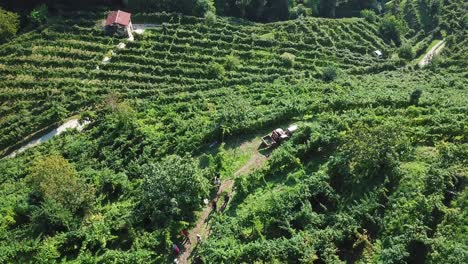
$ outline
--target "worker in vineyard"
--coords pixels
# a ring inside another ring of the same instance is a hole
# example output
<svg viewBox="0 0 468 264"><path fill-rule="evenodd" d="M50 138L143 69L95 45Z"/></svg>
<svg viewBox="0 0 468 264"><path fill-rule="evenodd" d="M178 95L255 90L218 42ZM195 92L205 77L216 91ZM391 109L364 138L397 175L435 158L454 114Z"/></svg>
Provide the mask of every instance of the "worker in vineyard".
<svg viewBox="0 0 468 264"><path fill-rule="evenodd" d="M180 248L174 243L173 244L173 248L172 246L174 254L176 256L178 256L180 252Z"/></svg>
<svg viewBox="0 0 468 264"><path fill-rule="evenodd" d="M212 209L215 213L217 209L217 202L214 200L213 199L212 205Z"/></svg>
<svg viewBox="0 0 468 264"><path fill-rule="evenodd" d="M219 188L221 184L220 175L218 171L215 175L214 182L215 185Z"/></svg>
<svg viewBox="0 0 468 264"><path fill-rule="evenodd" d="M224 213L225 208L226 208L230 198L230 195L227 193L225 193L224 196L224 202L221 208L221 212L222 210Z"/></svg>
<svg viewBox="0 0 468 264"><path fill-rule="evenodd" d="M184 243L187 242L190 244L191 244L191 243L188 231L186 231L188 230L184 228L181 232L183 237L184 237L185 240Z"/></svg>

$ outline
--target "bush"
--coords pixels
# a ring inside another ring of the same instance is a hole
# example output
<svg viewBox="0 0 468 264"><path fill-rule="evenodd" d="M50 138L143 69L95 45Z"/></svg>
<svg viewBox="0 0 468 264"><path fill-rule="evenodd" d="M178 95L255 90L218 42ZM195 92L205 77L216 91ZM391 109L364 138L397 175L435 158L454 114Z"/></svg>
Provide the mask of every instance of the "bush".
<svg viewBox="0 0 468 264"><path fill-rule="evenodd" d="M208 67L207 71L211 78L217 78L221 79L223 78L225 74L225 70L223 66L221 64L217 63L211 63Z"/></svg>
<svg viewBox="0 0 468 264"><path fill-rule="evenodd" d="M388 41L393 41L395 44L400 45L401 41L401 37L404 33L406 27L403 21L399 20L395 17L395 16L391 15L383 18L380 23L379 27L379 31L382 37Z"/></svg>
<svg viewBox="0 0 468 264"><path fill-rule="evenodd" d="M312 10L311 8L307 8L302 4L298 4L297 6L293 8L290 12L290 17L291 19L295 19L300 17L302 16L304 17L313 15L312 14Z"/></svg>
<svg viewBox="0 0 468 264"><path fill-rule="evenodd" d="M338 75L338 71L336 67L334 66L328 66L324 68L322 72L322 77L324 81L329 82L335 80Z"/></svg>
<svg viewBox="0 0 468 264"><path fill-rule="evenodd" d="M212 15L214 15L216 11L215 10L214 4L212 0L196 0L195 3L194 12L193 10L194 15L203 17L207 15L209 11Z"/></svg>
<svg viewBox="0 0 468 264"><path fill-rule="evenodd" d="M288 67L293 67L295 60L296 56L290 53L286 52L284 52L280 57L284 65Z"/></svg>
<svg viewBox="0 0 468 264"><path fill-rule="evenodd" d="M361 17L365 19L367 21L372 23L376 21L377 20L377 16L375 12L371 10L365 9L360 12Z"/></svg>
<svg viewBox="0 0 468 264"><path fill-rule="evenodd" d="M225 69L230 70L236 70L241 64L241 63L238 57L232 55L228 55L226 58L226 61L224 65Z"/></svg>
<svg viewBox="0 0 468 264"><path fill-rule="evenodd" d="M15 13L6 11L1 8L0 9L0 43L8 40L13 37L17 33L19 26L19 16Z"/></svg>
<svg viewBox="0 0 468 264"><path fill-rule="evenodd" d="M216 14L214 12L210 11L209 11L205 13L205 21L209 24L211 25L215 23L216 21Z"/></svg>
<svg viewBox="0 0 468 264"><path fill-rule="evenodd" d="M44 4L43 4L38 7L32 10L29 16L31 23L32 23L37 26L44 24L47 20L48 13L48 9L46 5Z"/></svg>
<svg viewBox="0 0 468 264"><path fill-rule="evenodd" d="M196 161L192 158L173 155L165 158L160 162L155 164L147 164L143 166L141 173L144 179L140 200L140 212L145 218L149 218L153 226L165 226L173 220L178 221L184 221L193 220L193 213L199 206L202 200L207 197L209 190L209 180L204 175L204 171L199 168Z"/></svg>
<svg viewBox="0 0 468 264"><path fill-rule="evenodd" d="M419 100L422 94L422 91L419 89L417 89L413 91L410 96L410 100L409 101L410 105L417 105L419 104Z"/></svg>
<svg viewBox="0 0 468 264"><path fill-rule="evenodd" d="M49 224L58 228L62 227L70 228L76 215L83 215L84 211L89 208L94 198L94 188L90 185L86 184L84 180L78 177L77 173L72 165L60 155L49 155L51 156L40 157L35 160L30 169L30 173L26 181L31 185L32 193L32 197L36 197L42 206L33 212L33 222L40 225L38 230L41 231L45 228L51 232L55 231L53 227L45 227Z"/></svg>
<svg viewBox="0 0 468 264"><path fill-rule="evenodd" d="M415 54L414 50L413 49L410 44L406 44L404 45L398 49L398 53L399 57L407 60L411 60L414 58Z"/></svg>

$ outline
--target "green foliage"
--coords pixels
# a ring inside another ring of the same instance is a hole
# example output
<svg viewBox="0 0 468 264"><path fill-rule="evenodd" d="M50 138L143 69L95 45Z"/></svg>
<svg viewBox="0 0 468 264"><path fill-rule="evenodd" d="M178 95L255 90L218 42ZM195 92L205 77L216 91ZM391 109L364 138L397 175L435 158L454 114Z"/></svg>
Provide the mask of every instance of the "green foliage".
<svg viewBox="0 0 468 264"><path fill-rule="evenodd" d="M415 53L411 45L407 44L403 44L398 50L398 54L400 58L407 60L411 60L414 58L415 54Z"/></svg>
<svg viewBox="0 0 468 264"><path fill-rule="evenodd" d="M30 12L29 18L32 24L36 25L34 26L39 26L45 24L48 18L48 7L44 4L43 4L38 7L34 9Z"/></svg>
<svg viewBox="0 0 468 264"><path fill-rule="evenodd" d="M226 56L226 59L224 64L224 68L227 70L231 71L236 70L241 66L241 62L239 58L233 55L230 55Z"/></svg>
<svg viewBox="0 0 468 264"><path fill-rule="evenodd" d="M216 10L215 9L214 5L213 0L196 0L195 3L195 5L193 13L198 16L210 17L208 19L212 21L214 21L213 20L212 16L215 15Z"/></svg>
<svg viewBox="0 0 468 264"><path fill-rule="evenodd" d="M304 6L303 4L299 4L292 9L291 8L290 14L290 18L295 19L301 17L312 16L313 10Z"/></svg>
<svg viewBox="0 0 468 264"><path fill-rule="evenodd" d="M211 25L215 23L217 18L216 19L216 15L215 13L211 11L207 11L205 14L205 21L209 24Z"/></svg>
<svg viewBox="0 0 468 264"><path fill-rule="evenodd" d="M225 100L222 108L217 111L216 121L216 126L220 128L222 137L234 134L239 134L241 129L247 127L249 119L252 114L252 106L247 102L243 100L237 95L231 92L225 96Z"/></svg>
<svg viewBox="0 0 468 264"><path fill-rule="evenodd" d="M401 39L404 34L406 30L406 26L405 26L404 22L396 18L396 17L392 15L388 15L383 18L380 21L379 27L379 31L382 37L388 41L392 41L399 46L402 40L403 39Z"/></svg>
<svg viewBox="0 0 468 264"><path fill-rule="evenodd" d="M360 12L360 16L362 17L367 21L371 23L372 23L376 22L378 18L374 11L372 10L365 9Z"/></svg>
<svg viewBox="0 0 468 264"><path fill-rule="evenodd" d="M166 226L173 221L188 221L193 220L193 212L198 209L203 199L207 197L209 188L209 180L205 176L203 171L199 169L195 160L187 156L183 157L173 155L164 158L161 162L144 165L141 170L141 175L143 178L142 189L140 198L139 213L142 218L150 219L153 228Z"/></svg>
<svg viewBox="0 0 468 264"><path fill-rule="evenodd" d="M360 123L352 127L349 132L343 140L344 144L338 148L338 153L330 164L330 169L333 179L335 188L340 191L345 191L359 194L361 188L366 188L370 187L377 182L383 182L386 178L394 180L398 173L398 161L407 155L410 143L402 128L391 123L373 127Z"/></svg>
<svg viewBox="0 0 468 264"><path fill-rule="evenodd" d="M14 36L15 36L19 28L19 16L13 12L9 12L1 8L0 9L0 43L4 42L10 39Z"/></svg>
<svg viewBox="0 0 468 264"><path fill-rule="evenodd" d="M207 73L208 73L210 77L215 78L221 79L224 78L225 72L224 66L218 63L214 62L209 64L207 69Z"/></svg>
<svg viewBox="0 0 468 264"><path fill-rule="evenodd" d="M337 19L303 18L292 21L262 24L228 18L208 23L205 18L164 13L134 14L134 18L165 25L161 28L148 28L138 41L131 42L106 65L99 64L103 54L115 48L119 40L104 36L94 22L102 19L102 12L65 12L60 22L26 34L0 47L0 145L4 148L14 144L33 132L71 114L82 113L93 121L81 132L67 132L12 158L0 158L0 263L74 262L79 263L162 263L173 260L170 250L172 242L179 243L180 228L195 224L195 211L210 192L213 172L220 171L224 180L231 177L243 165L256 171L236 177L233 196L224 213L213 214L209 221L211 232L196 252L207 263L298 263L327 262L371 263L464 262L464 230L467 164L466 97L461 96L466 84L463 34L454 35L446 46L437 70L411 71L392 61L367 55L377 49L389 52L391 48L378 35L377 26L356 18ZM54 199L43 200L43 194L25 180L33 160L48 156L58 152L73 164L77 183L85 180L95 186L95 201L73 213ZM285 128L292 122L299 123L299 130L286 142L274 150L256 152L258 137L277 127ZM451 2L445 6L442 27L450 36L460 30L461 6ZM277 19L280 12L261 5L246 9L247 15L265 21ZM332 82L320 82L321 70L328 65L335 65L344 76ZM408 96L418 87L424 91L424 104L409 107ZM226 69L221 79L208 70L212 62ZM279 55L285 53L295 54L294 67L286 66ZM310 8L310 2L290 2L291 11L296 3ZM270 156L265 165L260 155ZM418 39L432 37L420 32ZM204 169L198 168L198 154Z"/></svg>
<svg viewBox="0 0 468 264"><path fill-rule="evenodd" d="M338 69L333 65L329 66L328 66L324 68L323 67L322 74L322 79L327 82L330 82L335 80L338 76Z"/></svg>
<svg viewBox="0 0 468 264"><path fill-rule="evenodd" d="M286 52L280 56L282 61L283 62L285 66L289 67L293 67L296 56L290 53Z"/></svg>
<svg viewBox="0 0 468 264"><path fill-rule="evenodd" d="M201 17L205 16L209 12L215 14L216 12L213 0L160 0L156 1L140 0L126 0L124 2L126 6L134 10L148 11L149 10L162 12L160 11L179 12L188 15L193 15Z"/></svg>
<svg viewBox="0 0 468 264"><path fill-rule="evenodd" d="M410 95L409 103L412 105L417 105L419 104L419 100L422 94L422 90L418 89L417 89L413 91Z"/></svg>
<svg viewBox="0 0 468 264"><path fill-rule="evenodd" d="M92 204L94 196L94 190L92 186L87 184L83 179L78 176L73 166L66 160L62 157L58 155L49 155L51 156L39 157L33 162L28 179L33 192L33 196L38 198L41 203L40 208L34 211L32 218L34 222L39 225L39 230L51 230L47 225L58 226L63 226L70 229L76 215L82 215Z"/></svg>

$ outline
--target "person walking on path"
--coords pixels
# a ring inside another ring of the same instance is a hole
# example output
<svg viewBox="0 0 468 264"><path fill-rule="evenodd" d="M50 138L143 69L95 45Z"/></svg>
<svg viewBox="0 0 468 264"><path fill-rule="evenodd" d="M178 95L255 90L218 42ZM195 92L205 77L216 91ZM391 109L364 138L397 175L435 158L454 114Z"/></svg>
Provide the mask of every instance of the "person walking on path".
<svg viewBox="0 0 468 264"><path fill-rule="evenodd" d="M220 175L221 174L217 173L215 174L214 183L216 187L217 185L217 188L219 188L221 184Z"/></svg>
<svg viewBox="0 0 468 264"><path fill-rule="evenodd" d="M221 211L224 211L225 210L230 199L230 195L227 193L225 193L224 196L224 202L221 208Z"/></svg>
<svg viewBox="0 0 468 264"><path fill-rule="evenodd" d="M173 244L173 248L172 246L174 254L176 256L178 256L180 252L180 248L174 243Z"/></svg>
<svg viewBox="0 0 468 264"><path fill-rule="evenodd" d="M199 234L196 235L197 241L198 242L196 243L201 244L202 240L201 235Z"/></svg>
<svg viewBox="0 0 468 264"><path fill-rule="evenodd" d="M212 203L212 209L215 213L217 210L217 202L214 200Z"/></svg>
<svg viewBox="0 0 468 264"><path fill-rule="evenodd" d="M187 242L190 244L191 244L191 243L188 231L186 231L188 230L184 228L181 232L182 236L185 238L184 243Z"/></svg>

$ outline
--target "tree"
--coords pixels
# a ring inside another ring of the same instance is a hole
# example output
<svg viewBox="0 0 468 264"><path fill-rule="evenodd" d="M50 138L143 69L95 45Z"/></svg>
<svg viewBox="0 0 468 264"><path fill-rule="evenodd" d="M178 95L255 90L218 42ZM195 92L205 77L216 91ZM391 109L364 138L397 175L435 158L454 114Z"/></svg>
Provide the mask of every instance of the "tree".
<svg viewBox="0 0 468 264"><path fill-rule="evenodd" d="M38 230L46 230L55 231L54 229L64 228L69 229L73 223L75 217L84 214L86 210L90 207L94 196L94 188L77 175L76 171L70 163L60 155L41 156L35 160L32 165L27 180L31 187L33 200L39 201L41 207L33 213L34 222L40 226Z"/></svg>
<svg viewBox="0 0 468 264"><path fill-rule="evenodd" d="M407 60L411 60L414 58L415 54L413 48L408 44L403 44L398 50L398 54L400 58Z"/></svg>
<svg viewBox="0 0 468 264"><path fill-rule="evenodd" d="M288 67L293 67L295 60L296 56L293 54L286 52L284 52L280 57L284 65Z"/></svg>
<svg viewBox="0 0 468 264"><path fill-rule="evenodd" d="M1 43L8 40L14 36L15 36L18 30L19 26L19 17L16 13L10 12L7 11L1 8L0 9L0 43Z"/></svg>
<svg viewBox="0 0 468 264"><path fill-rule="evenodd" d="M338 71L336 67L332 65L330 66L328 66L323 69L323 74L322 76L324 81L329 82L335 80L338 75Z"/></svg>
<svg viewBox="0 0 468 264"><path fill-rule="evenodd" d="M194 15L201 16L206 16L209 11L211 14L215 14L216 11L215 8L214 4L212 0L196 0L193 12Z"/></svg>
<svg viewBox="0 0 468 264"><path fill-rule="evenodd" d="M44 24L47 20L48 12L48 7L44 4L43 4L38 7L32 10L29 17L32 23L37 26Z"/></svg>
<svg viewBox="0 0 468 264"><path fill-rule="evenodd" d="M415 90L411 93L409 103L412 105L417 105L419 104L419 100L422 94L422 90L418 89Z"/></svg>
<svg viewBox="0 0 468 264"><path fill-rule="evenodd" d="M406 28L406 27L403 21L399 20L395 17L395 16L391 15L389 16L385 16L381 21L379 27L379 31L382 37L388 41L393 41L395 44L400 45L401 43L401 37L404 32Z"/></svg>
<svg viewBox="0 0 468 264"><path fill-rule="evenodd" d="M224 68L221 64L214 62L213 62L209 64L207 68L207 71L210 76L210 77L215 78L221 79L224 78L225 73L225 69Z"/></svg>
<svg viewBox="0 0 468 264"><path fill-rule="evenodd" d="M401 127L394 123L387 123L376 126L370 126L363 123L358 123L348 132L343 141L344 142L338 149L338 154L332 158L329 168L334 182L333 186L339 190L346 190L352 193L358 194L362 190L382 182L386 178L392 180L398 170L398 162L408 149L409 145L409 141Z"/></svg>
<svg viewBox="0 0 468 264"><path fill-rule="evenodd" d="M190 157L182 157L175 155L165 157L162 161L157 163L147 164L142 167L143 183L141 187L141 193L139 210L143 217L148 218L154 227L164 227L172 221L183 221L192 220L194 211L199 207L203 198L207 197L209 189L209 180L204 176L204 171L199 168L196 161Z"/></svg>
<svg viewBox="0 0 468 264"><path fill-rule="evenodd" d="M238 131L243 128L247 127L247 121L252 119L253 108L251 104L240 96L236 94L232 92L225 96L225 100L222 108L218 110L215 123L217 128L220 128L221 132L222 140L224 140L224 137Z"/></svg>
<svg viewBox="0 0 468 264"><path fill-rule="evenodd" d="M365 9L360 12L361 17L362 17L367 21L373 23L377 20L377 16L375 12L373 10Z"/></svg>

